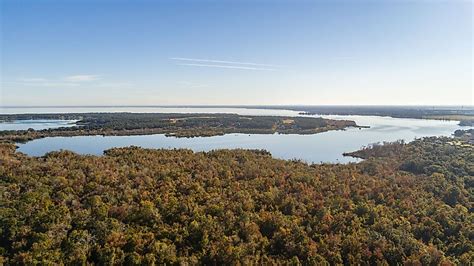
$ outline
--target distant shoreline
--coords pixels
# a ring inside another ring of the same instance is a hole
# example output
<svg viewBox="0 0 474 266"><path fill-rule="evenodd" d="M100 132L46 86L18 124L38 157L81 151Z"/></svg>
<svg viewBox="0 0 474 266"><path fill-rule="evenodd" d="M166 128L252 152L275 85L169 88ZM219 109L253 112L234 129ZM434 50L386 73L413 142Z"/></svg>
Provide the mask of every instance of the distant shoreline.
<svg viewBox="0 0 474 266"><path fill-rule="evenodd" d="M121 110L119 109L135 108L141 111L147 108L151 109L155 108L170 109L216 109L220 108L225 109L257 110L297 112L296 116L315 115L339 115L380 116L398 118L425 119L452 121L458 121L460 126L469 127L474 126L474 106L378 106L360 105L355 106L343 105L316 105L312 106L304 105L205 105L137 105L107 106L6 106L0 107L0 121L2 121L2 116L25 114L34 115L35 112L29 113L30 110L37 111L42 114L70 115L75 114L100 113L154 113L152 109L145 112L135 112L132 110ZM28 110L27 112L5 113L1 109L18 110ZM189 112L189 114L194 113L211 113L209 112ZM40 111L50 109L51 111L43 113ZM69 112L63 112L68 108L73 109ZM279 116L281 115L267 114L270 116ZM166 112L155 112L158 114L162 114ZM229 114L234 113L230 110ZM110 110L106 110L116 108L115 110Z"/></svg>

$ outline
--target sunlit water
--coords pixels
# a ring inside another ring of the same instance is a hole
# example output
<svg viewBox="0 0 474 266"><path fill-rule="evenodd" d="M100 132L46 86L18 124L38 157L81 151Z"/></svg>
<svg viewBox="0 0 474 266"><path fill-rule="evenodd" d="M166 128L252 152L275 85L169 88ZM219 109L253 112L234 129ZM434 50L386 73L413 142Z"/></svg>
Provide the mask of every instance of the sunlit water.
<svg viewBox="0 0 474 266"><path fill-rule="evenodd" d="M338 163L357 162L357 158L343 157L343 153L357 150L366 145L379 142L401 140L410 141L416 138L431 136L450 136L455 130L460 128L455 121L448 121L409 119L372 116L337 116L322 116L326 118L355 120L358 125L371 126L366 129L349 128L343 131L331 131L312 135L256 134L228 134L223 136L188 138L181 138L167 137L161 134L157 135L131 136L93 136L59 137L39 139L23 144L19 144L19 151L34 156L40 156L51 151L63 149L70 150L82 154L102 155L104 150L114 147L124 147L133 145L148 148L187 148L196 151L206 151L216 149L226 149L239 148L268 150L275 158L290 159L300 159L311 163L328 162ZM297 115L297 112L281 110L239 109L238 112L233 112L228 108L219 109L213 108L185 108L178 110L172 110L165 108L169 112L186 112L195 113L207 111L211 113L236 113L250 115Z"/></svg>
<svg viewBox="0 0 474 266"><path fill-rule="evenodd" d="M232 113L241 115L284 116L298 116L300 112L290 110L268 109L242 108L228 108L206 107L125 107L121 106L115 107L0 107L0 114L25 114L62 113L78 113L101 112L109 112L113 113L120 112L145 113Z"/></svg>
<svg viewBox="0 0 474 266"><path fill-rule="evenodd" d="M31 128L37 130L62 127L70 127L75 125L76 120L15 120L17 121L5 122L0 122L0 131L5 130L27 130Z"/></svg>

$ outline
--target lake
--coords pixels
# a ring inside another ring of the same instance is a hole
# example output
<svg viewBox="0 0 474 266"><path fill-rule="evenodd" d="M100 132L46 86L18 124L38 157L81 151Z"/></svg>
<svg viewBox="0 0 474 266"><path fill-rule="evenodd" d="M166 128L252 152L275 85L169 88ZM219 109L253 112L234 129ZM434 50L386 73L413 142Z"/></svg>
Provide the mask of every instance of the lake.
<svg viewBox="0 0 474 266"><path fill-rule="evenodd" d="M401 139L408 141L425 136L450 136L455 130L460 128L455 121L425 120L370 116L343 116L329 115L324 118L355 120L358 125L370 126L370 128L362 129L350 128L343 131L331 131L312 135L258 134L230 134L222 136L187 138L181 138L167 137L161 134L155 135L133 136L92 136L58 137L39 139L23 144L19 144L19 151L34 156L41 156L48 152L63 149L70 150L82 154L102 155L104 150L114 147L124 147L132 145L148 148L187 148L197 151L204 151L228 148L265 149L272 153L273 157L284 159L300 159L310 163L330 162L339 163L358 162L356 158L342 156L343 153L357 150L369 144L386 141L395 141ZM261 111L267 115L297 115L297 112L281 110L264 110L238 109L242 113L257 115ZM229 112L228 108L224 110L209 107L213 113ZM167 112L200 112L194 108L190 110L175 110Z"/></svg>
<svg viewBox="0 0 474 266"><path fill-rule="evenodd" d="M0 122L0 131L5 130L26 130L30 128L37 130L62 127L68 127L75 126L76 120L15 120L17 121L5 122Z"/></svg>
<svg viewBox="0 0 474 266"><path fill-rule="evenodd" d="M78 113L101 112L122 112L145 113L232 113L242 115L252 115L285 116L298 116L300 111L273 109L242 108L238 108L202 107L148 107L144 106L134 107L121 106L113 107L114 106L106 107L4 107L0 106L0 114L24 114L59 113Z"/></svg>

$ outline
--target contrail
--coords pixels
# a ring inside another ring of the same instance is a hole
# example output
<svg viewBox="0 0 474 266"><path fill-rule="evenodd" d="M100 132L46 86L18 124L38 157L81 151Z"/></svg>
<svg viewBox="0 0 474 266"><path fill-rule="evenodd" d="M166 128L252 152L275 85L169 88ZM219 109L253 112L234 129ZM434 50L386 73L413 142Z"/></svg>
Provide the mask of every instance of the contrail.
<svg viewBox="0 0 474 266"><path fill-rule="evenodd" d="M249 70L268 71L274 71L277 69L265 68L249 67L241 66L223 65L207 64L203 64L185 63L179 63L175 65L188 66L207 67L219 68L238 69Z"/></svg>
<svg viewBox="0 0 474 266"><path fill-rule="evenodd" d="M257 66L276 67L282 67L280 66L268 64L264 64L245 62L238 62L232 61L216 60L204 59L186 58L178 57L174 57L169 59L174 60L184 61L201 62L216 63L229 64L246 65Z"/></svg>

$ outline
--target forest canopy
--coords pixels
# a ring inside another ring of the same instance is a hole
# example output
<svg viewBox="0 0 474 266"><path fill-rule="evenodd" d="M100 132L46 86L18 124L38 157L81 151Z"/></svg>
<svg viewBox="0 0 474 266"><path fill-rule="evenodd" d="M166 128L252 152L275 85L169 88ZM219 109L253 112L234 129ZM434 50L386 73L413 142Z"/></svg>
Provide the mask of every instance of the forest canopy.
<svg viewBox="0 0 474 266"><path fill-rule="evenodd" d="M408 263L428 265L447 264L468 264L474 260L474 151L472 145L453 145L451 138L427 138L407 144L400 142L369 147L356 154L367 159L357 164L331 164L311 165L297 160L287 161L272 158L268 152L257 150L221 150L195 153L189 150L156 150L134 147L109 149L104 156L86 156L67 151L51 152L42 157L30 157L15 151L15 145L6 143L0 145L0 259L3 264L131 264L269 264L397 264Z"/></svg>

